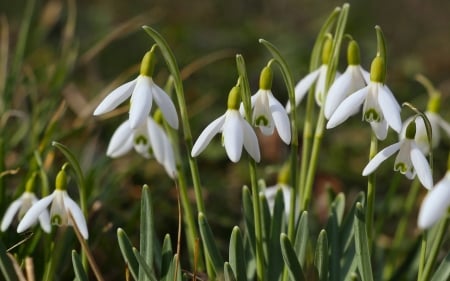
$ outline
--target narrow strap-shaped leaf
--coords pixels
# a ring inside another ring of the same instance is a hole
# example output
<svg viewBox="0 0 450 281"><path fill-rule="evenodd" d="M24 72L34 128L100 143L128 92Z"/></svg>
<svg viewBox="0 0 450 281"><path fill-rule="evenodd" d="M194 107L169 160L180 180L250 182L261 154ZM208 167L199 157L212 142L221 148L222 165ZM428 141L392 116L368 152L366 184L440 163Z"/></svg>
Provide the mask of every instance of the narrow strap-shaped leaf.
<svg viewBox="0 0 450 281"><path fill-rule="evenodd" d="M269 250L270 244L269 246L270 240L270 239L271 216L269 208L268 203L265 196L261 193L259 196L260 206L261 220L262 238L261 236L262 241L262 245L264 254L264 261L268 261L270 253Z"/></svg>
<svg viewBox="0 0 450 281"><path fill-rule="evenodd" d="M328 243L327 232L323 229L319 234L316 246L314 262L318 272L319 276L319 280L322 281L328 280Z"/></svg>
<svg viewBox="0 0 450 281"><path fill-rule="evenodd" d="M278 280L282 273L284 267L284 263L281 257L282 256L279 237L283 231L283 226L285 221L286 221L285 217L284 206L283 191L278 188L275 198L273 213L270 230L269 250L268 265L268 280Z"/></svg>
<svg viewBox="0 0 450 281"><path fill-rule="evenodd" d="M141 279L144 280L157 281L157 279L154 272L147 263L145 259L138 250L134 247L132 249L137 261L139 264L139 278L143 278Z"/></svg>
<svg viewBox="0 0 450 281"><path fill-rule="evenodd" d="M287 267L292 280L298 281L302 281L305 280L305 277L300 263L289 239L287 235L283 233L280 237L280 242L282 251L282 255Z"/></svg>
<svg viewBox="0 0 450 281"><path fill-rule="evenodd" d="M181 271L180 267L178 263L178 257L176 253L172 258L171 256L170 263L168 269L167 276L161 280L168 281L180 281L182 280L181 275Z"/></svg>
<svg viewBox="0 0 450 281"><path fill-rule="evenodd" d="M360 202L356 202L355 222L354 220L355 228L355 243L356 253L358 261L358 267L361 275L362 281L373 281L373 277L368 240L366 229L365 216L363 208Z"/></svg>
<svg viewBox="0 0 450 281"><path fill-rule="evenodd" d="M74 270L75 275L78 281L87 281L89 280L83 266L79 255L78 254L75 250L72 250L72 262Z"/></svg>
<svg viewBox="0 0 450 281"><path fill-rule="evenodd" d="M450 280L450 252L441 263L432 277L431 281L437 281L446 280Z"/></svg>
<svg viewBox="0 0 450 281"><path fill-rule="evenodd" d="M308 215L308 211L303 211L301 214L299 223L297 227L297 231L294 244L294 249L297 255L299 261L302 267L305 265L306 255L306 251L308 243L309 237Z"/></svg>
<svg viewBox="0 0 450 281"><path fill-rule="evenodd" d="M232 268L230 264L231 263L225 262L224 265L224 277L225 281L236 281L238 280L235 276Z"/></svg>
<svg viewBox="0 0 450 281"><path fill-rule="evenodd" d="M123 257L129 269L131 274L135 280L138 280L139 270L139 265L137 261L133 251L133 247L128 237L123 229L119 228L117 231L117 234L119 246Z"/></svg>
<svg viewBox="0 0 450 281"><path fill-rule="evenodd" d="M345 196L343 193L339 193L336 197L331 206L331 212L327 224L327 233L329 234L330 254L331 254L329 272L330 270L330 277L331 281L336 281L340 280L340 274L341 254L342 250L339 229L342 223L345 206Z"/></svg>
<svg viewBox="0 0 450 281"><path fill-rule="evenodd" d="M18 280L16 275L14 271L12 263L9 257L8 257L6 249L2 241L0 239L0 269L3 275L3 276L6 281L14 281Z"/></svg>
<svg viewBox="0 0 450 281"><path fill-rule="evenodd" d="M247 280L246 272L247 266L247 262L245 258L245 253L244 246L242 238L239 227L235 226L233 229L230 241L229 250L229 264L234 272L234 276L237 281L243 281ZM225 271L225 276L227 274Z"/></svg>
<svg viewBox="0 0 450 281"><path fill-rule="evenodd" d="M154 230L153 211L152 204L151 193L148 186L144 185L142 189L141 200L140 226L140 255L144 258L145 264L149 266L151 271L153 271L153 246L154 236L153 238ZM143 281L148 280L144 274L144 270L140 266L139 275L139 281Z"/></svg>
<svg viewBox="0 0 450 281"><path fill-rule="evenodd" d="M170 268L173 256L173 251L172 246L171 239L169 234L166 234L163 242L161 260L161 279L164 280L168 280L167 278ZM172 281L172 279L170 279L170 281Z"/></svg>
<svg viewBox="0 0 450 281"><path fill-rule="evenodd" d="M218 276L222 271L224 262L215 243L213 234L208 223L206 218L204 214L200 212L198 216L199 226L200 232L206 253L213 265L216 273Z"/></svg>

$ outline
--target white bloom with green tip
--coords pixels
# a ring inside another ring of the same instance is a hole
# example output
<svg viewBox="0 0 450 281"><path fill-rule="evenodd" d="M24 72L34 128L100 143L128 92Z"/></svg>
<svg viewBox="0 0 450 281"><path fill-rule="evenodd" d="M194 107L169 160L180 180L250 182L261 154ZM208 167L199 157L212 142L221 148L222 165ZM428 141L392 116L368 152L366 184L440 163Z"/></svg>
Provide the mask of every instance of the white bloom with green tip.
<svg viewBox="0 0 450 281"><path fill-rule="evenodd" d="M135 79L120 86L107 95L94 111L93 115L100 115L111 111L126 100L131 97L130 102L129 118L131 127L134 128L138 127L148 116L151 110L153 101L157 104L168 124L172 127L176 129L178 128L178 119L176 109L171 99L159 86L155 84L152 78L154 59L154 47L153 49L147 52L142 61L140 75Z"/></svg>
<svg viewBox="0 0 450 281"><path fill-rule="evenodd" d="M438 182L425 197L421 205L418 217L418 226L423 229L427 229L431 227L446 214L448 209L450 206L450 171L447 171L443 179Z"/></svg>
<svg viewBox="0 0 450 281"><path fill-rule="evenodd" d="M63 168L58 174L56 180L56 188L53 193L41 199L31 206L22 219L19 224L17 230L20 233L28 229L35 224L41 215L46 212L48 207L50 206L50 217L51 223L59 226L66 225L76 225L84 239L88 239L88 233L87 224L83 214L78 204L71 199L65 189L67 181L65 172ZM71 214L73 221L69 218L69 213Z"/></svg>
<svg viewBox="0 0 450 281"><path fill-rule="evenodd" d="M227 154L230 160L235 163L239 161L241 157L243 146L256 162L260 162L260 153L258 140L254 131L250 124L242 117L238 109L239 105L240 90L239 87L233 87L229 95L227 112L212 122L205 128L196 141L191 152L192 157L198 156L207 146L215 135L222 132L222 140Z"/></svg>
<svg viewBox="0 0 450 281"><path fill-rule="evenodd" d="M430 166L426 158L417 145L414 139L415 131L415 123L410 123L406 137L401 139L400 141L385 148L376 154L370 161L363 170L362 175L366 176L374 172L379 166L383 162L395 153L398 152L396 159L395 158L394 170L404 174L409 179L413 179L417 173L417 175L424 188L431 189L433 185L432 175Z"/></svg>

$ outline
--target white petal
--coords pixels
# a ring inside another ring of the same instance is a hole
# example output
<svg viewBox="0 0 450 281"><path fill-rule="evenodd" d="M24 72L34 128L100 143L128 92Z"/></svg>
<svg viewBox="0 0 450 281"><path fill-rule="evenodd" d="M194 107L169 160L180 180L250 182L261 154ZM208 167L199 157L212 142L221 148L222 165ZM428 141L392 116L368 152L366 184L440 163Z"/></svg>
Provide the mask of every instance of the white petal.
<svg viewBox="0 0 450 281"><path fill-rule="evenodd" d="M108 112L114 109L119 105L122 103L131 96L133 89L134 88L136 83L136 79L133 80L122 85L117 88L107 95L97 107L94 112L93 115L97 116Z"/></svg>
<svg viewBox="0 0 450 281"><path fill-rule="evenodd" d="M450 124L443 119L442 117L438 116L437 115L438 119L438 123L439 125L444 131L447 135L449 138L450 136Z"/></svg>
<svg viewBox="0 0 450 281"><path fill-rule="evenodd" d="M137 79L136 85L133 92L131 99L131 103L129 113L130 126L133 129L139 126L139 124L144 123L149 114L152 104L152 93L151 88L154 84L151 78L146 76L140 75Z"/></svg>
<svg viewBox="0 0 450 281"><path fill-rule="evenodd" d="M165 146L164 151L164 161L163 165L166 171L171 178L175 178L177 174L176 164L173 149L172 144L168 138L167 141L164 142Z"/></svg>
<svg viewBox="0 0 450 281"><path fill-rule="evenodd" d="M67 212L70 212L76 225L78 228L84 239L88 240L88 231L86 221L84 216L80 208L77 203L76 203L65 193L63 198L64 200L64 204L66 208ZM69 219L69 225L73 225L72 224Z"/></svg>
<svg viewBox="0 0 450 281"><path fill-rule="evenodd" d="M423 201L419 212L418 219L418 226L423 229L427 229L432 226L447 213L447 210L450 204L450 176L447 172L447 174L427 195Z"/></svg>
<svg viewBox="0 0 450 281"><path fill-rule="evenodd" d="M359 69L363 76L363 78L365 82L366 85L368 85L370 81L370 73L360 66L359 65Z"/></svg>
<svg viewBox="0 0 450 281"><path fill-rule="evenodd" d="M110 157L114 158L122 156L131 150L133 146L133 133L128 120L127 120L118 127L111 138L110 142L107 149L106 155Z"/></svg>
<svg viewBox="0 0 450 281"><path fill-rule="evenodd" d="M261 132L265 135L272 135L274 131L274 124L271 111L270 112L269 101L270 90L260 90L254 95L255 99L253 109L253 119L252 123L256 126L260 128Z"/></svg>
<svg viewBox="0 0 450 281"><path fill-rule="evenodd" d="M16 200L12 202L6 211L3 217L1 224L0 230L3 232L6 230L7 230L15 216L19 210L21 206L23 201L21 196Z"/></svg>
<svg viewBox="0 0 450 281"><path fill-rule="evenodd" d="M237 110L231 110L229 109L226 114L226 119L222 131L223 141L225 148L227 154L230 160L235 163L239 161L241 156L244 141L243 130L244 132L243 126L244 120L241 116Z"/></svg>
<svg viewBox="0 0 450 281"><path fill-rule="evenodd" d="M290 121L287 113L284 107L271 95L270 94L269 99L270 109L272 113L273 120L278 133L280 137L286 144L290 144L291 138L291 132Z"/></svg>
<svg viewBox="0 0 450 281"><path fill-rule="evenodd" d="M377 169L380 164L400 149L401 145L401 142L398 142L387 147L382 150L372 158L368 164L367 164L362 173L363 176L366 176L370 174Z"/></svg>
<svg viewBox="0 0 450 281"><path fill-rule="evenodd" d="M44 210L41 214L38 219L39 219L40 225L44 232L49 233L51 232L51 225L49 212L46 210Z"/></svg>
<svg viewBox="0 0 450 281"><path fill-rule="evenodd" d="M384 119L383 119L379 122L374 122L376 121L370 122L370 126L371 125L373 131L375 134L378 140L383 140L386 138L388 130L388 125L386 120Z"/></svg>
<svg viewBox="0 0 450 281"><path fill-rule="evenodd" d="M249 154L256 162L260 162L260 152L258 140L256 135L252 127L245 121L242 124L243 130L244 146L246 150Z"/></svg>
<svg viewBox="0 0 450 281"><path fill-rule="evenodd" d="M397 133L401 133L402 125L400 114L400 107L392 94L388 91L386 86L382 86L384 87L379 87L378 98L379 105L383 113L384 117L391 128L395 130Z"/></svg>
<svg viewBox="0 0 450 281"><path fill-rule="evenodd" d="M303 99L312 85L316 80L318 77L320 72L320 68L305 76L302 80L299 81L295 87L295 105L297 106ZM290 103L288 103L286 107L286 111L290 112Z"/></svg>
<svg viewBox="0 0 450 281"><path fill-rule="evenodd" d="M176 109L171 99L158 85L154 84L153 85L152 89L153 91L153 97L156 103L159 107L165 119L170 126L175 129L178 129L179 123L177 114Z"/></svg>
<svg viewBox="0 0 450 281"><path fill-rule="evenodd" d="M20 233L24 231L29 228L36 223L39 217L45 210L49 205L51 203L55 196L55 192L53 192L53 193L45 197L44 197L37 202L29 209L20 222L17 229L17 232Z"/></svg>
<svg viewBox="0 0 450 281"><path fill-rule="evenodd" d="M328 65L323 64L320 68L319 74L315 88L315 99L318 106L322 106L324 100L325 95L326 79L328 69Z"/></svg>
<svg viewBox="0 0 450 281"><path fill-rule="evenodd" d="M198 156L206 147L210 142L214 136L222 130L222 127L225 121L225 114L224 114L209 124L202 132L195 143L193 147L191 152L191 156L194 157Z"/></svg>
<svg viewBox="0 0 450 281"><path fill-rule="evenodd" d="M431 169L426 158L418 147L413 143L411 149L411 160L418 177L423 186L428 189L431 189L433 185L433 180L432 176Z"/></svg>
<svg viewBox="0 0 450 281"><path fill-rule="evenodd" d="M336 109L329 120L326 127L328 129L333 128L339 125L345 121L351 116L358 112L361 105L366 97L369 90L368 87L366 87L352 94L345 99Z"/></svg>
<svg viewBox="0 0 450 281"><path fill-rule="evenodd" d="M165 148L164 141L165 141L163 135L165 134L163 130L152 118L148 117L147 127L149 140L154 154L157 161L162 164L164 160L164 146Z"/></svg>

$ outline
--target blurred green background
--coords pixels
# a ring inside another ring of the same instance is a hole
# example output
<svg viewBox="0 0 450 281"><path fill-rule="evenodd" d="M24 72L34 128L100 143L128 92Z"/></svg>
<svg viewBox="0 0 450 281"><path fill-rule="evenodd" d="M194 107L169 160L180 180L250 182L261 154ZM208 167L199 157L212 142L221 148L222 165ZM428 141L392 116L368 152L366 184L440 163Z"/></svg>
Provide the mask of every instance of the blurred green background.
<svg viewBox="0 0 450 281"><path fill-rule="evenodd" d="M140 187L146 183L153 189L157 207L157 227L161 235L167 232L175 233L177 223L176 190L157 163L140 158L134 151L122 159L108 159L105 154L108 141L116 127L126 119L126 111L120 110L105 118L93 118L91 114L96 105L111 89L136 76L141 58L153 43L140 26L150 25L161 33L169 43L186 77L184 86L195 139L206 125L225 111L227 94L236 81L235 54L241 53L246 61L252 90L256 90L260 71L270 58L268 52L257 41L262 37L277 46L289 63L295 82L308 73L310 52L316 36L327 15L343 1L294 0L164 1L74 1L1 1L0 6L1 27L9 32L7 42L2 36L2 44L9 46L8 73L14 73L15 56L19 49L20 29L26 19L31 19L21 66L16 72L15 85L7 78L2 115L16 109L26 117L16 119L2 116L2 133L4 138L12 137L4 152L4 170L20 168L18 174L4 178L1 212L23 185L30 168L34 150L41 144L50 180L65 160L51 149L48 141L56 140L67 145L79 158L90 184L90 243L105 276L110 280L123 277L123 263L116 244L116 228L121 226L137 240ZM450 21L448 16L450 1L383 0L379 1L349 1L351 5L347 31L360 45L363 65L367 70L376 50L375 25L379 25L385 33L388 51L388 72L387 81L400 103L408 101L424 111L427 98L425 91L414 79L414 75L421 73L430 78L443 93L443 116L449 121L448 103L450 90ZM316 186L318 199L313 214L321 219L328 210L319 203L327 197L324 186L330 183L349 194L364 190L366 179L359 175L367 160L370 130L366 125L362 130L359 117L354 117L347 125L327 132L320 158ZM232 226L240 223L240 197L242 185L249 182L245 164L230 164L217 139L198 159L201 171L209 220L225 247ZM275 138L264 138L262 143L263 157L260 174L269 185L275 183L277 169L285 159L288 149ZM435 158L435 178L441 178L450 144L447 138ZM273 91L283 103L288 99L280 74L276 70ZM156 81L164 86L168 73L161 58L156 67ZM379 180L380 186L387 185L392 176L390 164L385 164ZM11 229L5 236L10 242L18 240ZM383 147L398 139L391 132ZM55 128L46 133L51 120L56 120ZM342 72L346 66L343 54L339 68ZM402 177L403 190L408 188L409 182ZM382 200L385 191L379 189L378 199ZM201 64L212 55L212 63ZM196 68L193 62L200 63L202 67ZM405 117L413 113L406 110ZM41 140L48 136L47 144ZM410 228L415 228L414 219ZM70 272L70 265L64 269ZM319 227L324 221L318 220Z"/></svg>

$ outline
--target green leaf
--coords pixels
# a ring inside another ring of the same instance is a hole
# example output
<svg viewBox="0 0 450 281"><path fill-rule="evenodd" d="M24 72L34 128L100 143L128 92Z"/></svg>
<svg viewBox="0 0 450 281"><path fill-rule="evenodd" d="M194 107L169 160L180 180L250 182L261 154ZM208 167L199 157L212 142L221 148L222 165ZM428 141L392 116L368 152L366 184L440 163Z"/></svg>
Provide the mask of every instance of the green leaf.
<svg viewBox="0 0 450 281"><path fill-rule="evenodd" d="M151 193L148 186L144 185L142 189L141 202L140 225L140 253L144 260L146 265L150 267L151 271L154 271L153 266L153 250L154 232L153 209L152 204ZM140 266L139 275L139 281L143 281L148 280L143 273L145 272Z"/></svg>
<svg viewBox="0 0 450 281"><path fill-rule="evenodd" d="M224 265L224 277L225 281L236 281L238 280L234 275L231 265L227 262L225 262Z"/></svg>
<svg viewBox="0 0 450 281"><path fill-rule="evenodd" d="M270 240L270 239L271 216L269 208L268 203L265 196L263 194L259 194L260 207L261 218L262 240L262 244L264 255L264 261L268 261L270 253L269 250L270 244L269 246Z"/></svg>
<svg viewBox="0 0 450 281"><path fill-rule="evenodd" d="M172 281L172 279L167 279L167 277L169 273L170 268L173 257L173 252L170 235L166 233L163 243L162 249L161 268L161 279Z"/></svg>
<svg viewBox="0 0 450 281"><path fill-rule="evenodd" d="M139 251L134 247L132 249L137 261L139 264L139 278L143 278L141 279L144 280L157 281L157 279L154 272L149 265L145 259Z"/></svg>
<svg viewBox="0 0 450 281"><path fill-rule="evenodd" d="M281 234L280 238L280 242L281 246L283 259L285 262L292 280L301 281L305 280L305 279L302 268L300 263L289 239L287 235L285 234Z"/></svg>
<svg viewBox="0 0 450 281"><path fill-rule="evenodd" d="M244 185L242 194L243 202L243 207L244 217L247 235L250 241L250 246L252 250L254 256L256 256L256 248L255 250L256 240L255 232L254 219L253 206L251 193L248 187Z"/></svg>
<svg viewBox="0 0 450 281"><path fill-rule="evenodd" d="M318 272L319 276L319 280L323 281L328 280L328 245L327 232L323 229L319 234L318 240L316 245L315 256L314 262Z"/></svg>
<svg viewBox="0 0 450 281"><path fill-rule="evenodd" d="M450 279L450 252L441 263L432 277L431 281L435 281L448 280Z"/></svg>
<svg viewBox="0 0 450 281"><path fill-rule="evenodd" d="M308 213L307 211L303 211L300 216L300 220L298 225L297 227L297 231L294 244L294 248L301 266L303 267L305 266L306 258L306 251L309 239Z"/></svg>
<svg viewBox="0 0 450 281"><path fill-rule="evenodd" d="M247 266L247 262L245 258L245 253L244 246L239 227L235 226L233 229L231 236L229 248L229 265L232 269L234 273L235 279L238 281L243 281L247 280L246 272ZM225 270L225 276L228 274Z"/></svg>
<svg viewBox="0 0 450 281"><path fill-rule="evenodd" d="M331 205L331 210L327 224L327 232L329 233L330 245L330 280L335 281L340 280L341 263L342 251L340 231L340 227L342 223L344 209L345 207L345 195L341 192L335 199Z"/></svg>
<svg viewBox="0 0 450 281"><path fill-rule="evenodd" d="M222 271L224 262L215 243L213 234L210 228L206 218L204 214L200 212L198 216L199 226L200 232L204 246L206 254L214 267L216 275L220 275Z"/></svg>
<svg viewBox="0 0 450 281"><path fill-rule="evenodd" d="M5 247L2 241L0 239L0 269L2 273L5 280L6 281L14 281L18 280L16 273L14 272L14 268L10 259L7 254L6 248Z"/></svg>
<svg viewBox="0 0 450 281"><path fill-rule="evenodd" d="M139 270L139 265L137 261L133 251L133 247L128 237L123 229L119 228L118 227L117 233L118 241L121 252L124 259L129 269L131 274L135 280L138 280Z"/></svg>
<svg viewBox="0 0 450 281"><path fill-rule="evenodd" d="M74 270L75 275L78 281L87 281L89 280L83 266L79 255L78 254L75 250L72 250L72 262Z"/></svg>
<svg viewBox="0 0 450 281"><path fill-rule="evenodd" d="M370 253L367 234L366 229L365 216L363 208L360 202L357 202L356 205L355 219L354 223L355 227L355 245L358 264L359 270L361 275L362 281L373 281Z"/></svg>
<svg viewBox="0 0 450 281"><path fill-rule="evenodd" d="M282 275L284 264L283 260L280 257L282 256L280 242L279 238L283 230L283 222L286 221L285 217L284 206L283 191L278 188L275 198L272 220L271 219L270 238L269 242L268 271L268 280L278 280Z"/></svg>

